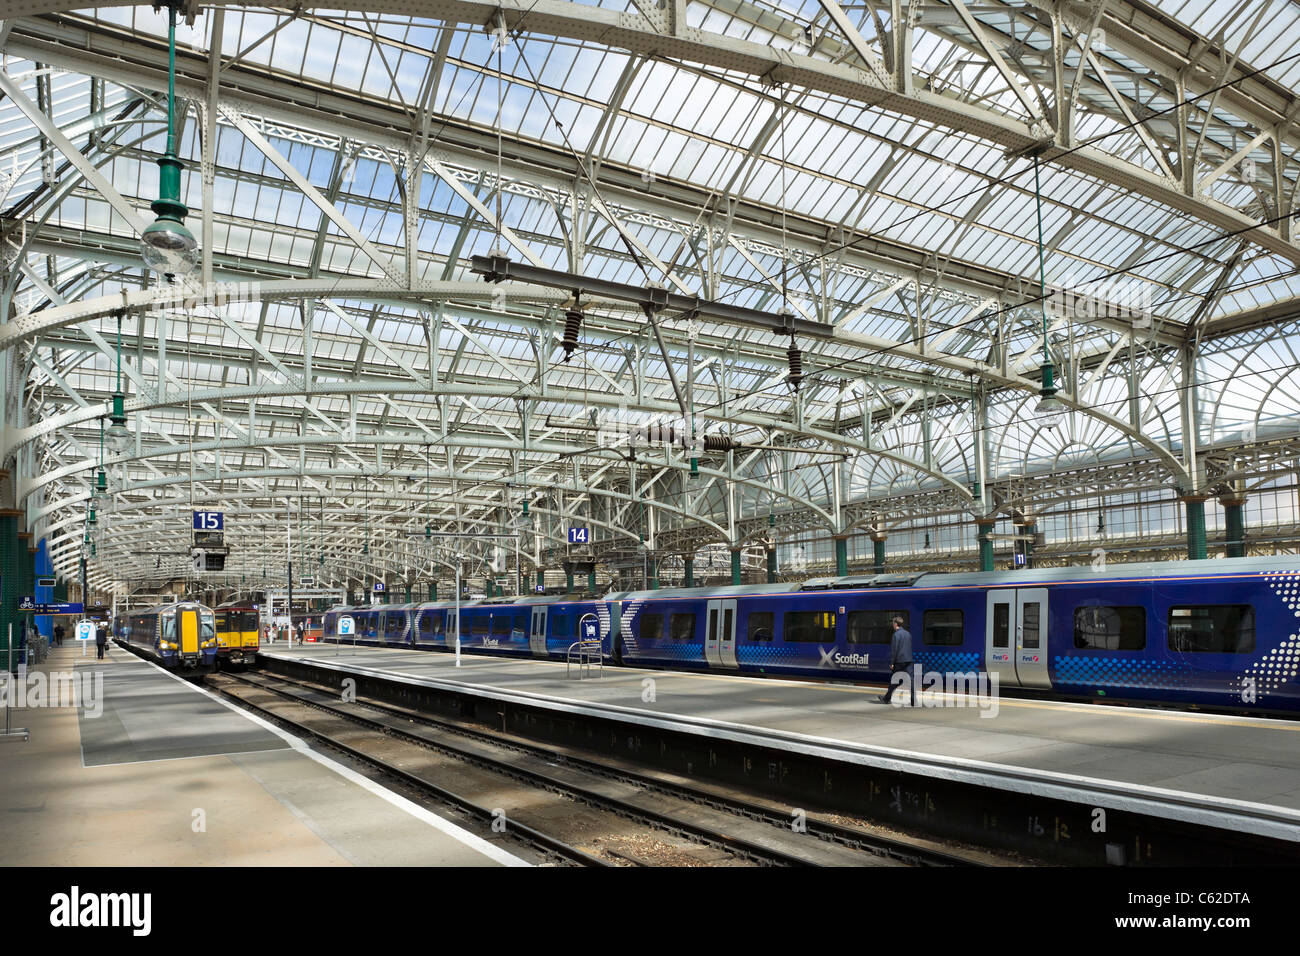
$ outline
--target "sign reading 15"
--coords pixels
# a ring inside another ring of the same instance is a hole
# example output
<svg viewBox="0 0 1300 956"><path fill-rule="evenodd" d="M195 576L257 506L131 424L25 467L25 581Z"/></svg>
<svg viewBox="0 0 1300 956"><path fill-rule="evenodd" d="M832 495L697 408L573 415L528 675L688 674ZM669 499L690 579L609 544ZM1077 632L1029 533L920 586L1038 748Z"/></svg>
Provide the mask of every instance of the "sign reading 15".
<svg viewBox="0 0 1300 956"><path fill-rule="evenodd" d="M216 531L223 531L223 513L214 511L194 511L193 516L193 530Z"/></svg>
<svg viewBox="0 0 1300 956"><path fill-rule="evenodd" d="M589 543L589 530L585 527L570 527L568 530L568 542L571 544L584 544Z"/></svg>

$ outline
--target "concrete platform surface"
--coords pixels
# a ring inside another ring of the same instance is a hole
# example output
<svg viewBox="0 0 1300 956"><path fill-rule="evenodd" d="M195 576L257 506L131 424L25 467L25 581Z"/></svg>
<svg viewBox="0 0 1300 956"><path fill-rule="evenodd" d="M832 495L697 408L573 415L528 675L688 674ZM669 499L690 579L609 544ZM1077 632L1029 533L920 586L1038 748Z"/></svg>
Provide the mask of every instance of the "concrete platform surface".
<svg viewBox="0 0 1300 956"><path fill-rule="evenodd" d="M876 703L882 687L606 666L600 679L568 679L565 663L463 653L459 669L449 652L324 644L267 650L270 656L315 659L330 666L373 668L404 677L471 684L490 692L537 695L561 705L616 709L634 719L658 724L665 718L680 720L701 733L716 734L744 731L778 735L786 746L810 751L829 746L837 756L861 755L861 762L887 764L944 776L949 768L1027 782L1017 789L1056 787L1119 799L1130 793L1165 805L1212 806L1274 821L1273 834L1300 841L1300 721L1004 697L994 707L961 706L951 697L939 696L950 706L897 708Z"/></svg>
<svg viewBox="0 0 1300 956"><path fill-rule="evenodd" d="M29 706L12 710L12 725L30 729L30 741L0 740L0 865L98 866L103 865L196 866L219 865L333 866L342 865L520 865L520 859L314 751L305 742L116 647L102 663L67 645L54 649L40 673L74 675L90 696L75 700L84 706Z"/></svg>

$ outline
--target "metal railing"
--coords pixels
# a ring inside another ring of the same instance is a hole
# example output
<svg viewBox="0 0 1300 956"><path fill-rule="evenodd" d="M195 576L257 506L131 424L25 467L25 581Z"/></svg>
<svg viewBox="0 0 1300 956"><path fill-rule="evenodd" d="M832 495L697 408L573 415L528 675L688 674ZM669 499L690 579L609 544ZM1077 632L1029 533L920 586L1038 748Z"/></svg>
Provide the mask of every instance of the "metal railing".
<svg viewBox="0 0 1300 956"><path fill-rule="evenodd" d="M574 666L576 665L579 679L589 678L592 664L596 664L598 677L603 676L603 647L600 641L583 641L575 642L569 646L566 656L566 677L571 677Z"/></svg>

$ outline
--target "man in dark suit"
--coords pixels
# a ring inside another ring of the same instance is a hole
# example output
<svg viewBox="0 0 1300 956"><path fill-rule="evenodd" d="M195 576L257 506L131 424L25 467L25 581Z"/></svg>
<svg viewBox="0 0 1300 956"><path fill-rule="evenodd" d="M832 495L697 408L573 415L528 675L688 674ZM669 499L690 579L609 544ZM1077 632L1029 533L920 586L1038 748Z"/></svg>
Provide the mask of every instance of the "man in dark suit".
<svg viewBox="0 0 1300 956"><path fill-rule="evenodd" d="M891 701L892 695L897 686L893 677L900 672L906 673L911 699L911 705L916 706L917 675L913 660L912 643L912 635L904 626L903 617L895 616L892 620L893 633L891 639L891 672L888 690L880 701L887 704Z"/></svg>

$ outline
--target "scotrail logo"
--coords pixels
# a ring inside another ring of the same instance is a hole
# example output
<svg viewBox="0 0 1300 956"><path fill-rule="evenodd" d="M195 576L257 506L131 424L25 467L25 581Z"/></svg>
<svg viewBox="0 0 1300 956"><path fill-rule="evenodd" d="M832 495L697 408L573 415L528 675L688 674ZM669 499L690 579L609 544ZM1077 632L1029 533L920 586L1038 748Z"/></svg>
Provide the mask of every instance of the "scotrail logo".
<svg viewBox="0 0 1300 956"><path fill-rule="evenodd" d="M87 928L130 927L135 937L148 936L151 930L151 893L82 893L75 884L68 893L58 893L51 897L50 925L54 927L67 928Z"/></svg>
<svg viewBox="0 0 1300 956"><path fill-rule="evenodd" d="M852 667L867 667L869 663L869 655L856 652L846 654L838 652L834 647L828 650L819 646L820 661L818 666L823 668Z"/></svg>
<svg viewBox="0 0 1300 956"><path fill-rule="evenodd" d="M26 672L23 667L17 675L0 674L0 706L19 708L84 708L84 716L95 719L103 713L103 672L86 669L79 672Z"/></svg>

